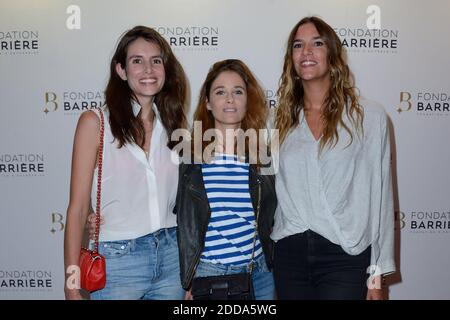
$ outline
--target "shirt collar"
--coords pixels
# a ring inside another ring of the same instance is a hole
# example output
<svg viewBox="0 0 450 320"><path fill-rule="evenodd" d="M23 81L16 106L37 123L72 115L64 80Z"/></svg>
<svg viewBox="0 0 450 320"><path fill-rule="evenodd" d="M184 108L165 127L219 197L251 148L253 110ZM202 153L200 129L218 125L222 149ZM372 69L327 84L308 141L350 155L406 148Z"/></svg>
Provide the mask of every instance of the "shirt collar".
<svg viewBox="0 0 450 320"><path fill-rule="evenodd" d="M139 103L133 100L132 101L132 108L134 116L137 117L142 107L141 107ZM157 108L155 103L153 102L152 106L152 110L154 113L158 121L161 122L160 116Z"/></svg>

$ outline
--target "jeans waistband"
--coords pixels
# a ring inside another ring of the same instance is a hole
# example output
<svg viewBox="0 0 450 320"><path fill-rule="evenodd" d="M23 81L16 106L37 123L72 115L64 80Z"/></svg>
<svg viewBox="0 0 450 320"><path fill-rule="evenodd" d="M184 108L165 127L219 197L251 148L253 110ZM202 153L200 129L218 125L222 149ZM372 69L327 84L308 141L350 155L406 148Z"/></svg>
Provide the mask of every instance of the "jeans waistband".
<svg viewBox="0 0 450 320"><path fill-rule="evenodd" d="M223 272L223 274L227 274L228 272L239 271L243 272L245 271L249 271L248 269L249 263L244 264L240 265L226 265L218 263L212 263L207 260L202 260L199 262L208 266L208 268L214 268L216 271ZM262 264L265 264L265 258L264 254L260 255L254 259L253 264L254 262L253 270L256 270L260 268Z"/></svg>
<svg viewBox="0 0 450 320"><path fill-rule="evenodd" d="M176 228L178 227L172 227L168 228L163 228L156 231L147 235L143 236L144 237L151 237L160 238L166 236L171 236L172 233L176 232Z"/></svg>
<svg viewBox="0 0 450 320"><path fill-rule="evenodd" d="M171 227L169 228L163 228L158 230L154 232L137 238L128 240L128 241L132 248L133 248L137 245L135 244L146 243L159 243L167 241L171 243L175 242L176 244L176 227Z"/></svg>

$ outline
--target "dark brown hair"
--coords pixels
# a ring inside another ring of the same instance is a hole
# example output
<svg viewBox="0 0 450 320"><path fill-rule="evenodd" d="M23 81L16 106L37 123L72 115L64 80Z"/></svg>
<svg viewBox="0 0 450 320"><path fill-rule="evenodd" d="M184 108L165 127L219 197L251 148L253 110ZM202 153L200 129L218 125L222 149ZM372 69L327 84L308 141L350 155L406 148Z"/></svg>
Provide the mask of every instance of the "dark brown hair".
<svg viewBox="0 0 450 320"><path fill-rule="evenodd" d="M110 114L110 123L112 134L119 142L119 148L128 143L135 143L143 147L145 131L141 119L134 116L132 108L132 100L138 101L127 82L121 79L116 71L116 64L120 63L121 67L125 70L128 47L131 43L139 38L143 38L147 41L152 42L158 45L161 51L165 72L165 82L160 92L155 95L154 101L157 107L163 125L166 131L168 138L167 146L172 149L176 143L171 141L170 137L173 131L178 128L186 128L186 118L185 114L187 81L185 74L181 65L176 58L167 42L158 32L151 28L143 26L136 26L122 35L112 58L110 66L110 77L105 92L106 104Z"/></svg>

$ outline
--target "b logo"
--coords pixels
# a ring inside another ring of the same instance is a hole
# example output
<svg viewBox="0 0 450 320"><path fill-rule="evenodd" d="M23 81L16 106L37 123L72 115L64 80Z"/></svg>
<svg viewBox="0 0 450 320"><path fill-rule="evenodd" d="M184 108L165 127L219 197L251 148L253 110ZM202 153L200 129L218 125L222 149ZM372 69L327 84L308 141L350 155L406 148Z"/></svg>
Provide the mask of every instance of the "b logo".
<svg viewBox="0 0 450 320"><path fill-rule="evenodd" d="M51 214L52 224L53 226L50 231L54 234L55 232L59 231L63 231L65 226L63 222L64 217L63 216L62 214L56 212ZM54 225L56 224L57 226L55 227Z"/></svg>
<svg viewBox="0 0 450 320"><path fill-rule="evenodd" d="M44 111L47 115L49 111L56 111L58 107L56 100L57 98L56 94L52 92L46 92L45 95L45 106ZM50 110L48 106L49 104L53 105L53 110Z"/></svg>
<svg viewBox="0 0 450 320"><path fill-rule="evenodd" d="M400 92L400 105L397 110L397 112L401 113L402 112L411 110L412 106L411 99L411 94L408 92ZM402 103L404 103L404 102L409 106L405 109L402 108Z"/></svg>
<svg viewBox="0 0 450 320"><path fill-rule="evenodd" d="M404 213L400 211L396 211L395 214L395 229L400 229L400 230L404 228L406 224L405 219L405 215Z"/></svg>

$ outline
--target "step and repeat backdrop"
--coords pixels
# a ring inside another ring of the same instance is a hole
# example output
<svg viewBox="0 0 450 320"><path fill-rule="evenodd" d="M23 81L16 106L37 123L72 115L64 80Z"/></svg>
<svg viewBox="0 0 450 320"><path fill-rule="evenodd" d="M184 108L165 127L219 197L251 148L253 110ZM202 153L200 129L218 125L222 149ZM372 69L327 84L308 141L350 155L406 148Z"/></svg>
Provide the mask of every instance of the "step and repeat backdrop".
<svg viewBox="0 0 450 320"><path fill-rule="evenodd" d="M108 0L1 0L0 6L0 299L64 299L63 239L68 201L72 146L75 127L80 114L85 110L103 105L109 63L118 38L125 30L140 24L153 27L166 38L184 67L189 79L191 115L202 83L210 66L216 61L227 58L240 58L248 64L265 88L268 107L277 108L276 94L287 37L294 24L306 15L318 15L333 26L347 50L348 60L361 95L384 106L391 120L396 208L396 258L399 272L389 279L391 299L450 299L450 195L449 190L450 164L450 41L447 34L450 29L450 1L432 0L425 2L417 0L318 0L314 1L290 0L132 0L128 1Z"/></svg>

